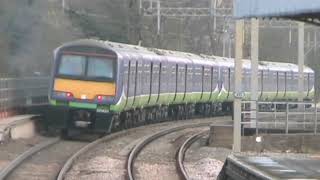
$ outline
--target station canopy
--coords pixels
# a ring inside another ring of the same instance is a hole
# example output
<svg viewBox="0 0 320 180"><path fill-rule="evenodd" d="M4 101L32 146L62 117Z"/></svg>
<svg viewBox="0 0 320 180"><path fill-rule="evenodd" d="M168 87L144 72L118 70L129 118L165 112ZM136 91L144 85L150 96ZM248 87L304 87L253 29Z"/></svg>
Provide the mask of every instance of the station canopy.
<svg viewBox="0 0 320 180"><path fill-rule="evenodd" d="M235 10L234 14L235 18L239 19L244 18L260 17L265 18L282 18L289 19L306 22L318 25L320 25L320 0L234 0Z"/></svg>

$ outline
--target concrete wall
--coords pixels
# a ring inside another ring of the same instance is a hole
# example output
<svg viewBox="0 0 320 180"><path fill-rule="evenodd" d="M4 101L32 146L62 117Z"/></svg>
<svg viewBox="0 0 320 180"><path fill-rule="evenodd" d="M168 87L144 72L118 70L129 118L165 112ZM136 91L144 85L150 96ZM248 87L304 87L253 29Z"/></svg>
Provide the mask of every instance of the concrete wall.
<svg viewBox="0 0 320 180"><path fill-rule="evenodd" d="M316 153L320 152L320 135L306 134L287 134L289 135L281 134L262 134L258 136L262 138L261 142L256 142L256 136L244 136L240 139L242 139L242 145L241 147L242 151L268 152L291 153ZM233 126L211 126L209 140L209 147L219 147L232 148L233 140Z"/></svg>

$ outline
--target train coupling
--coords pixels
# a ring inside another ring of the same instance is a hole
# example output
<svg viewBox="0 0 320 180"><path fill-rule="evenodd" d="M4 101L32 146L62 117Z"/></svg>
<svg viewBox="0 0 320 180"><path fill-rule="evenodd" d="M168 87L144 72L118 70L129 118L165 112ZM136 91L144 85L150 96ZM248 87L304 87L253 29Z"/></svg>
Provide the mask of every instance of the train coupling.
<svg viewBox="0 0 320 180"><path fill-rule="evenodd" d="M81 128L85 128L89 127L92 123L88 121L74 121L74 125L77 127Z"/></svg>
<svg viewBox="0 0 320 180"><path fill-rule="evenodd" d="M73 120L75 128L76 127L82 128L86 128L90 126L92 123L92 114L90 112L82 110L78 111L75 111L73 115Z"/></svg>

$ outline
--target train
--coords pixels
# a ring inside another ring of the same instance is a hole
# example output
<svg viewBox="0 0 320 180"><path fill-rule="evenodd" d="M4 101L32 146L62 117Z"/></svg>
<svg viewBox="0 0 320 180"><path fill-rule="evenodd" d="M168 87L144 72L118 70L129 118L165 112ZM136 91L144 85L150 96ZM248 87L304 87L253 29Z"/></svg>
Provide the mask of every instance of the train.
<svg viewBox="0 0 320 180"><path fill-rule="evenodd" d="M107 133L124 128L128 128L143 124L163 121L167 120L186 119L196 116L208 117L223 112L232 112L234 95L234 59L230 58L159 49L92 39L82 39L63 44L54 51L54 59L49 94L50 109L48 125L61 129L65 136L75 131L85 131ZM258 80L258 95L260 101L292 101L298 98L298 66L290 63L259 61ZM313 69L304 66L304 100L310 100L314 99L314 87L315 75ZM243 69L242 90L244 94L243 100L250 100L251 60L243 60Z"/></svg>

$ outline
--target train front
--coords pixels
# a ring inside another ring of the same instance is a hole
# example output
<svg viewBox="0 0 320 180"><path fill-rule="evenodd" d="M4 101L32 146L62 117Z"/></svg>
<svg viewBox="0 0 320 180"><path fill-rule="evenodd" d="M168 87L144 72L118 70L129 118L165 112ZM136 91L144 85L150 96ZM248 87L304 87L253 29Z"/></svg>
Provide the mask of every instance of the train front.
<svg viewBox="0 0 320 180"><path fill-rule="evenodd" d="M109 108L118 102L119 97L117 97L117 57L116 53L109 49L103 47L103 43L95 45L91 42L70 43L59 48L55 52L54 69L53 69L51 85L49 96L51 106L49 116L49 127L56 127L61 128L69 133L70 131L87 130L92 130L98 132L106 132L110 131L113 115Z"/></svg>

